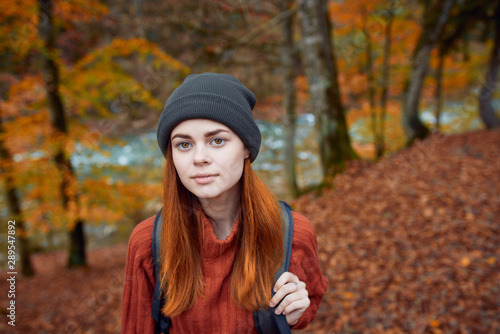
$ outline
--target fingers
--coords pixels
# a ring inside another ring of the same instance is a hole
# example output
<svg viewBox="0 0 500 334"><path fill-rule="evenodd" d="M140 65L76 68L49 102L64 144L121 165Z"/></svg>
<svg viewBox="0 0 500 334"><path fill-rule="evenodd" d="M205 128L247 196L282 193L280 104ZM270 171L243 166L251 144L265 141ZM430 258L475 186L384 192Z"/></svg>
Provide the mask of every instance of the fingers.
<svg viewBox="0 0 500 334"><path fill-rule="evenodd" d="M285 296L298 290L298 285L300 281L297 276L288 272L284 272L278 279L275 284L274 289L275 294L272 298L270 302L270 306L273 307L279 303ZM305 283L303 283L304 287L305 289Z"/></svg>
<svg viewBox="0 0 500 334"><path fill-rule="evenodd" d="M296 324L305 311L310 306L310 301L308 297L308 293L305 283L299 280L297 276L289 272L285 272L278 279L274 287L275 294L272 298L270 302L271 307L278 305L275 309L275 314L284 314L289 325L293 325Z"/></svg>
<svg viewBox="0 0 500 334"><path fill-rule="evenodd" d="M270 302L270 306L273 307L277 305L286 296L293 293L297 291L301 288L305 288L305 283L301 282L303 284L299 286L300 283L296 284L297 283L289 283L285 284L278 289L276 293L272 298Z"/></svg>
<svg viewBox="0 0 500 334"><path fill-rule="evenodd" d="M307 307L303 308L300 308L296 309L290 313L289 313L285 315L286 317L287 322L290 326L294 326L298 322L300 318L304 313L306 311Z"/></svg>
<svg viewBox="0 0 500 334"><path fill-rule="evenodd" d="M310 302L308 296L308 292L305 288L305 284L301 282L303 286L295 292L287 295L276 308L275 311L276 314L283 314L287 315L299 309L305 309L309 306Z"/></svg>
<svg viewBox="0 0 500 334"><path fill-rule="evenodd" d="M274 288L274 292L277 292L281 287L287 283L297 283L300 281L298 277L295 275L289 272L284 272L278 279L275 284Z"/></svg>

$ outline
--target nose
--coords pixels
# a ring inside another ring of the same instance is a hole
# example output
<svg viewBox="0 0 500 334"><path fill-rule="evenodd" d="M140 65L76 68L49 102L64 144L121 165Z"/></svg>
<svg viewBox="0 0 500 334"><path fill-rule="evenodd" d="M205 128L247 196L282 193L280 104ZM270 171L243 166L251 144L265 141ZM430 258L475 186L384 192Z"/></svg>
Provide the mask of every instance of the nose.
<svg viewBox="0 0 500 334"><path fill-rule="evenodd" d="M194 153L193 160L193 164L196 166L203 165L207 165L211 163L212 161L208 153L206 148L203 146L197 146Z"/></svg>

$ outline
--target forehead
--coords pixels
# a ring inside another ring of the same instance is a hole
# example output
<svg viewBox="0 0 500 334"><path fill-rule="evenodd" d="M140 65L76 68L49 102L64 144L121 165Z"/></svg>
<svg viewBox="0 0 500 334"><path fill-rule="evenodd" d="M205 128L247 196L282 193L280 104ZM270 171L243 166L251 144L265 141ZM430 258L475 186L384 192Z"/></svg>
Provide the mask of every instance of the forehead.
<svg viewBox="0 0 500 334"><path fill-rule="evenodd" d="M221 123L214 121L206 119L190 119L181 122L174 127L171 133L171 137L177 133L190 134L198 134L219 129L225 130L233 134L233 131L225 125Z"/></svg>

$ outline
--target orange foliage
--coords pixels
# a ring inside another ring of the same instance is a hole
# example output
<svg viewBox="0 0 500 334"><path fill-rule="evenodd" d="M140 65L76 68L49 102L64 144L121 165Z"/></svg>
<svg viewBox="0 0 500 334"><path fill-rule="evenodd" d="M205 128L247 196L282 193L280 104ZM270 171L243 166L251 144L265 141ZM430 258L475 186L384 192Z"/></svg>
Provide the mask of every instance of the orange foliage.
<svg viewBox="0 0 500 334"><path fill-rule="evenodd" d="M0 2L0 52L13 52L20 59L27 55L31 49L39 49L39 46L37 26L39 21L38 4L36 0L21 0L12 2L6 1ZM100 18L108 13L107 7L97 0L74 0L70 1L53 1L53 11L56 23L64 25L68 27L72 26L75 21L89 22L93 19Z"/></svg>
<svg viewBox="0 0 500 334"><path fill-rule="evenodd" d="M189 69L185 67L182 63L176 60L163 52L156 44L140 38L134 38L127 40L118 38L113 40L110 44L94 51L86 56L75 66L74 70L77 71L82 70L96 61L103 62L110 62L115 57L125 57L129 56L133 53L138 53L143 59L151 55L155 56L154 65L161 65L161 62L166 63L171 69L182 71L184 75L189 74Z"/></svg>
<svg viewBox="0 0 500 334"><path fill-rule="evenodd" d="M128 40L115 39L110 44L95 50L85 56L72 68L64 71L65 78L62 90L71 109L83 117L90 108L96 111L103 117L108 117L112 115L109 107L110 101L113 108L126 110L131 108L133 103L143 103L157 109L161 109L162 103L153 97L148 89L158 84L152 84L147 79L152 75L152 80L160 80L154 77L155 73L145 75L143 80L138 82L118 65L117 59L123 59L137 57L144 63L148 63L151 68L165 68L173 74L169 77L169 81L173 81L177 77L184 77L190 72L189 68L162 51L156 44L137 38Z"/></svg>
<svg viewBox="0 0 500 334"><path fill-rule="evenodd" d="M99 19L103 16L108 14L108 9L101 1L95 0L72 0L70 1L55 1L54 15L59 18L64 22L71 22L76 21L89 22L93 19Z"/></svg>
<svg viewBox="0 0 500 334"><path fill-rule="evenodd" d="M375 154L375 146L373 143L367 144L361 144L353 141L352 146L353 148L360 157L364 159L370 159L374 158Z"/></svg>
<svg viewBox="0 0 500 334"><path fill-rule="evenodd" d="M356 124L356 132L366 140L373 140L370 117L372 112L368 104L368 98L367 57L366 53L367 43L371 43L375 94L376 112L380 113L379 106L381 90L384 39L387 21L385 16L390 4L386 1L378 1L356 0L352 1L329 1L329 14L335 28L334 40L337 47L337 62L339 73L338 79L343 100L348 111L347 122L349 126ZM416 5L403 6L395 2L395 14L392 25L392 41L390 57L389 98L390 110L396 114L387 118L386 129L399 130L391 136L386 136L386 146L393 148L400 147L400 140L396 134L403 136L399 122L399 114L400 106L394 107L390 100L401 95L409 73L413 49L421 29L419 22L415 21L412 17L421 13L421 7ZM433 95L430 90L428 96Z"/></svg>
<svg viewBox="0 0 500 334"><path fill-rule="evenodd" d="M36 1L32 0L22 0L14 2L2 1L0 3L0 52L14 52L21 56L25 56L34 44L37 37L37 31L36 26L38 22L38 17L36 7Z"/></svg>
<svg viewBox="0 0 500 334"><path fill-rule="evenodd" d="M46 90L41 76L21 72L14 75L1 75L0 80L9 87L5 100L0 100L2 112L5 144L14 160L7 166L7 161L0 161L1 167L7 167L1 177L9 172L13 178L18 192L23 202L23 212L29 233L39 232L46 233L52 230L72 228L68 225L78 216L89 222L100 223L113 223L124 218L126 212L140 211L146 200L151 198L151 194L160 193L160 186L135 183L134 181L110 181L109 177L101 177L99 169L94 168L93 179L71 180L67 190L70 199L79 194L79 206L71 201L65 211L62 206L59 184L66 173L57 169L51 157L57 148L62 145L67 156L71 156L79 145L103 152L102 143L114 143L118 141L104 137L102 132L91 129L85 124L88 117L88 111L97 112L103 117L112 117L108 106L117 101L130 104L139 103L159 109L162 104L150 93L152 88L145 79L141 83L118 65L117 59L138 59L150 66L169 70L169 80L176 80L176 74L183 77L189 73L189 68L165 53L155 44L142 39L115 39L109 45L92 50L76 64L72 66L64 64L60 59L59 51L55 52L54 59L60 71L61 84L59 88L65 108L69 133L65 136L54 133L50 124L46 98ZM28 53L39 49L37 32L38 16L37 2L33 0L23 0L8 4L3 1L0 5L0 51L12 54L21 64ZM88 22L107 14L107 8L95 0L88 1L76 0L68 2L54 2L53 10L56 24L70 29L75 21ZM146 183L145 174L140 178L132 171L126 176ZM120 100L124 96L128 99L124 102Z"/></svg>

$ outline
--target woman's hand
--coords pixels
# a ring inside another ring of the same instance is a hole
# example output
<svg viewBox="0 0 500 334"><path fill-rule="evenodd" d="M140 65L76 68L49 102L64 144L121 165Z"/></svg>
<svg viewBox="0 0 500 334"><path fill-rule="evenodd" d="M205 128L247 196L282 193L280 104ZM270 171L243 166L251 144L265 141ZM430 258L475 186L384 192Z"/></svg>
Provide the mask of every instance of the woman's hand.
<svg viewBox="0 0 500 334"><path fill-rule="evenodd" d="M275 310L275 314L284 314L289 325L292 326L296 324L305 311L310 306L310 301L308 297L308 292L306 289L306 284L300 280L297 276L289 272L284 272L279 278L275 284L274 288L275 294L270 302L270 306L273 307L279 303Z"/></svg>

